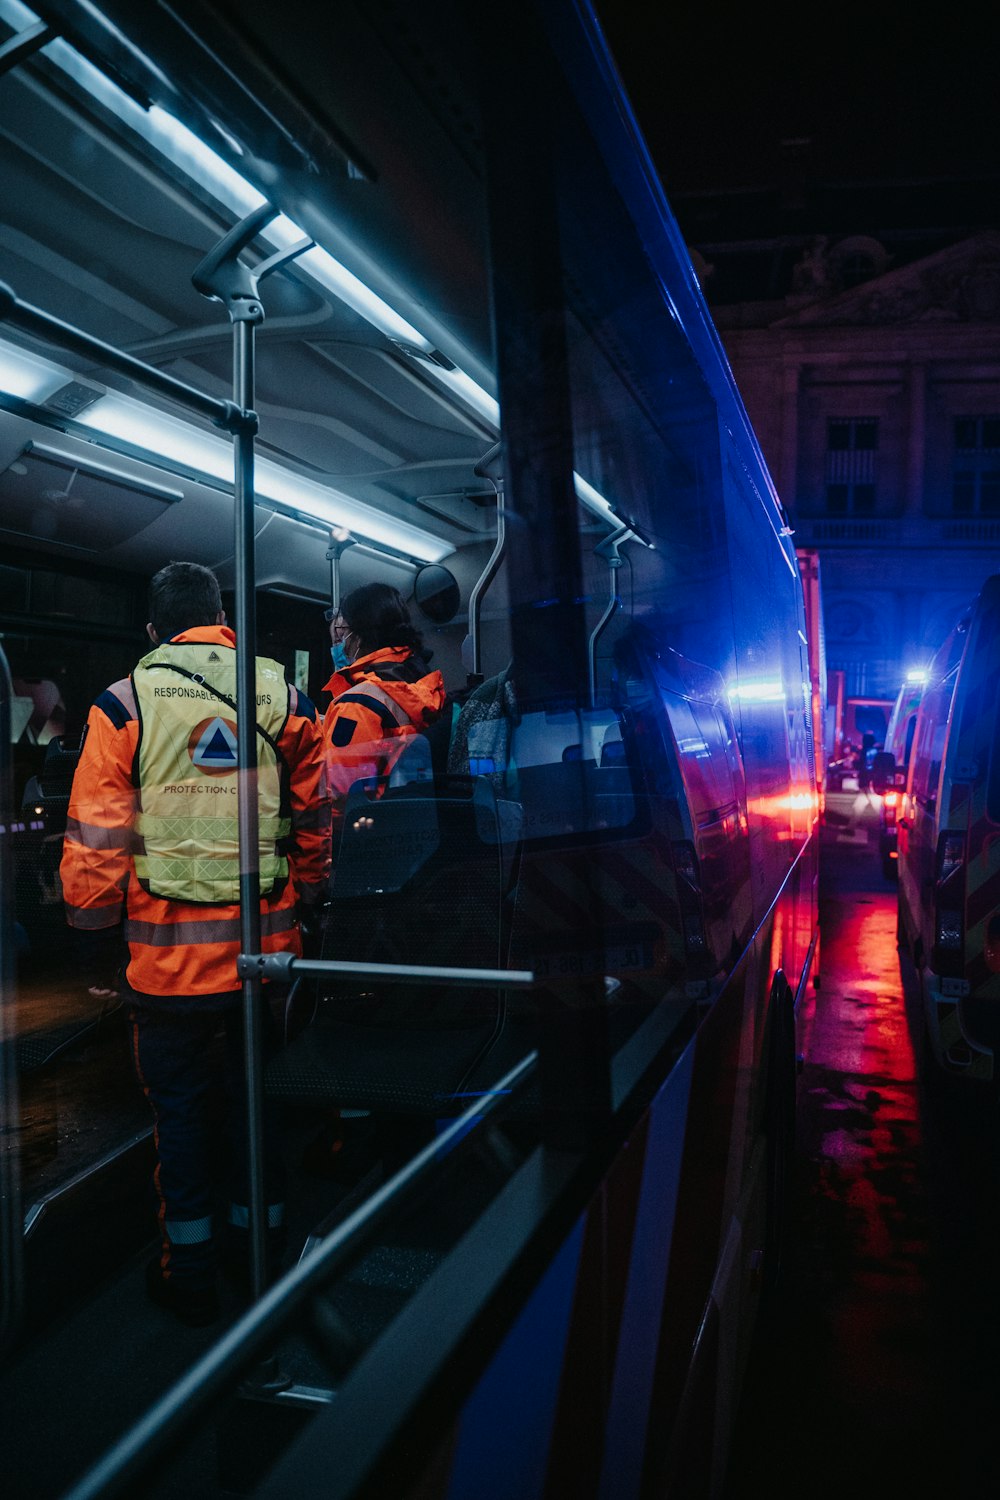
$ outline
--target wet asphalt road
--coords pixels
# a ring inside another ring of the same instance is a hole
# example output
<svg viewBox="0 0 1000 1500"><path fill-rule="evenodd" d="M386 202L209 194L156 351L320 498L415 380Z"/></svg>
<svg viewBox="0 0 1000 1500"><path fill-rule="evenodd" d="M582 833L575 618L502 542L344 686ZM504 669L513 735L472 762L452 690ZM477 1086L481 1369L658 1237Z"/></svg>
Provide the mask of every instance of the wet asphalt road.
<svg viewBox="0 0 1000 1500"><path fill-rule="evenodd" d="M968 1500L1000 1496L1000 1177L996 1165L996 1132L990 1118L923 1086L915 978L907 957L896 950L896 886L885 880L877 852L877 811L873 798L846 791L829 796L823 834L820 987L810 991L804 1018L791 1236L784 1283L751 1365L724 1500L767 1494L769 1500L940 1495Z"/></svg>

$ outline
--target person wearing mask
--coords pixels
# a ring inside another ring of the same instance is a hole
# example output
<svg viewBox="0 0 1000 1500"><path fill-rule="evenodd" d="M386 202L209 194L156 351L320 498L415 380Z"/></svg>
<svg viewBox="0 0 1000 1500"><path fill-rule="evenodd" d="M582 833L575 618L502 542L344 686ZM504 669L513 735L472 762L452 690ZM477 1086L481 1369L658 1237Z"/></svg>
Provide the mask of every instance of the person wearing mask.
<svg viewBox="0 0 1000 1500"><path fill-rule="evenodd" d="M404 598L392 585L376 582L360 586L344 598L338 612L328 611L334 672L324 689L332 695L324 720L335 841L350 785L361 779L387 777L409 738L432 725L445 707L446 693L441 672L429 669L430 652L425 649L420 632L413 626Z"/></svg>
<svg viewBox="0 0 1000 1500"><path fill-rule="evenodd" d="M235 967L240 948L236 674L236 637L226 625L217 577L199 564L172 561L151 579L147 633L153 647L127 678L111 685L91 706L72 786L60 873L68 923L75 931L92 998L107 999L119 987L130 1028L134 1067L154 1115L156 1158L153 1182L161 1249L147 1267L147 1292L181 1321L200 1327L219 1316L216 1270L220 1246L214 1227L217 1104L223 1087L228 1095L232 1177L227 1251L246 1257L249 1240L241 981ZM286 681L280 663L259 656L256 667L261 947L263 951L301 953L300 913L322 899L329 876L329 831L321 727L312 702ZM266 1107L264 1157L269 1236L277 1242L283 1220L281 1143ZM112 980L123 937L128 954L124 977ZM273 1024L265 989L262 1020L266 1049Z"/></svg>
<svg viewBox="0 0 1000 1500"><path fill-rule="evenodd" d="M332 807L334 862L347 795L355 781L372 779L385 783L401 753L442 715L447 697L441 672L429 669L430 652L424 647L421 633L413 626L404 597L391 585L374 581L346 594L338 610L327 610L334 672L323 689L333 696L324 716L328 782ZM337 1108L304 1151L303 1166L312 1175L337 1178L350 1169L350 1151Z"/></svg>

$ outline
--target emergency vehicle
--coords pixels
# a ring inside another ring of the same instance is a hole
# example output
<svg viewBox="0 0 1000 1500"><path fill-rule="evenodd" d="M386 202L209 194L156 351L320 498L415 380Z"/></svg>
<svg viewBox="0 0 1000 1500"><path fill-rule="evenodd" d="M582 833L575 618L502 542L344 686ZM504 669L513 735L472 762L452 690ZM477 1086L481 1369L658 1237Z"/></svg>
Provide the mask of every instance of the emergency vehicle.
<svg viewBox="0 0 1000 1500"><path fill-rule="evenodd" d="M1000 1017L1000 692L1000 575L992 575L934 656L917 713L914 741L898 823L899 933L917 969L931 1056L944 1075L996 1088Z"/></svg>
<svg viewBox="0 0 1000 1500"><path fill-rule="evenodd" d="M906 774L915 733L917 712L927 675L925 671L916 669L908 673L897 695L887 726L884 751L876 753L873 763L873 787L880 800L879 811L879 852L883 873L888 880L895 880L897 873L897 820L900 802L906 783ZM886 756L892 756L892 765L887 761Z"/></svg>

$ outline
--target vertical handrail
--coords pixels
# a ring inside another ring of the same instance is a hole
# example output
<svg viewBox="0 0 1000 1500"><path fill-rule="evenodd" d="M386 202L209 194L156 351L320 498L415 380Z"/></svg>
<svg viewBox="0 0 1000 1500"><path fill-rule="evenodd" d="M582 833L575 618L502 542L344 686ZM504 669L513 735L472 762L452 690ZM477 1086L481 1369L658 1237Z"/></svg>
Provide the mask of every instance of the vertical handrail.
<svg viewBox="0 0 1000 1500"><path fill-rule="evenodd" d="M339 613L341 598L341 565L343 554L349 547L356 544L356 541L344 527L334 527L330 534L330 544L325 555L330 564L330 606L334 617Z"/></svg>
<svg viewBox="0 0 1000 1500"><path fill-rule="evenodd" d="M254 409L254 333L265 317L258 293L258 281L313 245L308 238L273 254L253 270L239 259L242 252L279 211L266 201L233 226L200 262L191 275L194 288L206 298L224 303L233 326L233 388L235 408L248 418L234 428L234 522L237 738L237 771L241 956L260 955L261 945L256 709L256 576L254 518L254 440L258 425ZM260 972L251 966L243 968L241 982L244 1025L244 1063L247 1115L248 1224L252 1294L257 1300L267 1284L267 1208L264 1191L263 1128L262 986Z"/></svg>
<svg viewBox="0 0 1000 1500"><path fill-rule="evenodd" d="M609 597L606 607L590 635L588 649L589 704L592 709L596 707L596 661L598 641L605 628L620 606L621 602L617 585L617 574L622 565L619 547L635 534L628 525L623 525L611 535L603 539L594 550L596 554L607 558L609 571Z"/></svg>
<svg viewBox="0 0 1000 1500"><path fill-rule="evenodd" d="M237 701L256 705L256 647L253 442L258 423L252 404L254 379L253 329L264 317L257 295L257 281L313 245L309 238L275 254L252 271L239 262L238 253L278 211L265 203L233 228L197 267L191 279L202 294L225 302L234 325L234 401L219 400L19 299L11 287L0 281L0 320L113 369L207 417L233 436L234 446L237 666ZM256 795L256 715L238 715L238 809L240 852L240 923L242 952L260 954L258 805ZM242 982L247 1024L247 1077L249 1128L250 1222L254 1292L259 1297L265 1284L266 1211L263 1204L261 1130L262 1062L260 1051L259 974L250 974ZM9 846L10 809L5 805L0 850L0 892L4 927L0 932L0 961L3 985L0 1018L3 1102L7 1104L16 1085L12 1043L3 1030L12 975L14 946ZM21 1233L18 1184L11 1168L10 1133L5 1134L0 1160L3 1225L4 1309L23 1297ZM1 763L10 761L10 680L5 658L7 679L0 689ZM8 1212L16 1214L16 1229L7 1230Z"/></svg>
<svg viewBox="0 0 1000 1500"><path fill-rule="evenodd" d="M497 477L489 471L501 456L503 444L498 442L475 464L474 473L479 477L487 478L493 486L496 497L496 539L492 553L470 596L468 608L468 629L471 652L471 666L468 676L468 687L474 687L483 682L481 635L480 629L482 598L496 575L506 550L506 530L502 476Z"/></svg>
<svg viewBox="0 0 1000 1500"><path fill-rule="evenodd" d="M16 1338L22 1316L24 1299L23 1244L18 1141L19 1108L15 1040L12 1024L16 980L13 872L11 853L12 825L14 821L12 758L12 709L13 687L7 658L0 645L0 1350L5 1351Z"/></svg>
<svg viewBox="0 0 1000 1500"><path fill-rule="evenodd" d="M0 649L0 906L0 1149L0 1339L10 1341L16 1335L24 1304L24 1264L20 1193L20 1170L17 1155L17 1075L15 1045L9 1027L15 976L15 940L10 832L13 816L11 733L12 684L7 660ZM19 299L10 285L0 282L0 320L62 348L90 359L176 401L234 435L238 450L257 427L254 412L211 396ZM238 483L249 486L252 528L252 472L237 458Z"/></svg>
<svg viewBox="0 0 1000 1500"><path fill-rule="evenodd" d="M264 318L257 294L257 281L313 245L309 238L275 254L251 271L238 260L239 253L278 211L266 202L234 227L201 262L191 277L198 291L226 304L234 325L234 401L221 401L19 299L11 287L0 281L0 320L97 362L183 404L232 434L234 443L235 547L236 563L237 701L256 705L256 649L253 440L258 424L251 402L254 381L253 327ZM260 954L258 806L256 796L256 715L237 715L238 807L240 853L240 934L243 953ZM242 980L246 1018L251 1253L253 1288L258 1297L265 1283L266 1212L262 1201L260 1102L263 1090L260 1048L259 975L253 973ZM12 965L13 933L4 934L0 963ZM3 1032L4 1085L11 1066ZM4 895L4 921L9 920L10 898ZM1 843L8 849L6 832Z"/></svg>
<svg viewBox="0 0 1000 1500"><path fill-rule="evenodd" d="M240 858L240 952L257 954L261 951L259 855L259 808L257 792L255 539L254 534L254 440L252 430L234 436L234 519L237 704L244 707L237 715L237 799ZM262 986L259 977L251 974L242 979L245 1046L245 1081L247 1101L248 1201L252 1288L255 1299L261 1296L266 1284L266 1210L263 1173L262 1122L263 1071L261 1014ZM253 410L254 364L254 328L264 317L259 303L250 303L243 318L233 311L234 363L234 400L245 410Z"/></svg>

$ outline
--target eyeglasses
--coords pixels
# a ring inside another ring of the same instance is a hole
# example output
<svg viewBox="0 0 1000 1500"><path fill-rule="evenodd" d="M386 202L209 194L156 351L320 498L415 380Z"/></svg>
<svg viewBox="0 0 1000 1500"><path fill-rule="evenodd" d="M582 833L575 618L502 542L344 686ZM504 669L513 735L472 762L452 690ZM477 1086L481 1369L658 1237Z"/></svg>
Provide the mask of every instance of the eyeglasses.
<svg viewBox="0 0 1000 1500"><path fill-rule="evenodd" d="M329 624L333 623L332 638L336 641L343 641L350 632L350 627L339 616L339 612L329 608L324 611L324 619Z"/></svg>

